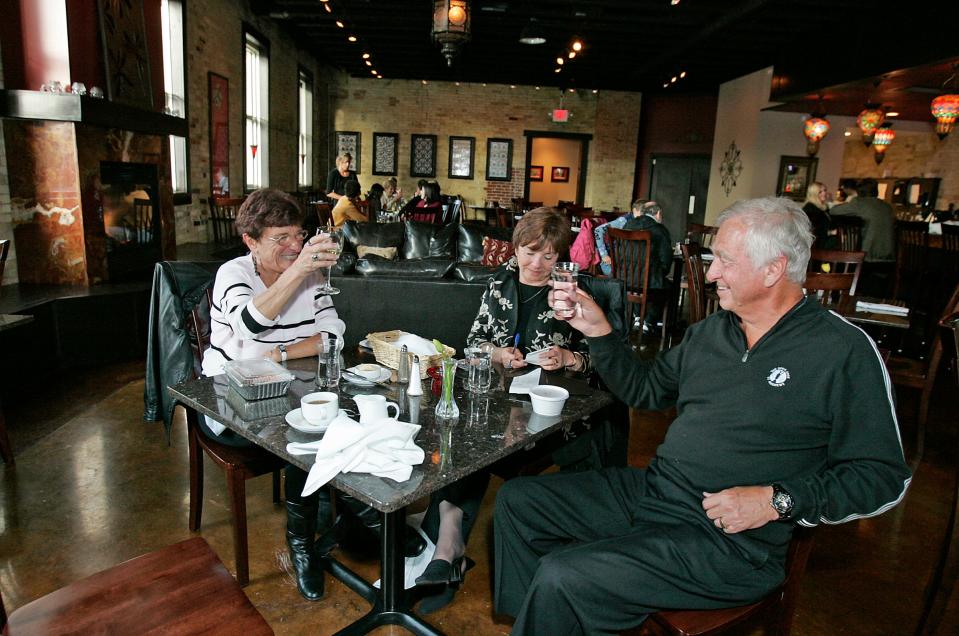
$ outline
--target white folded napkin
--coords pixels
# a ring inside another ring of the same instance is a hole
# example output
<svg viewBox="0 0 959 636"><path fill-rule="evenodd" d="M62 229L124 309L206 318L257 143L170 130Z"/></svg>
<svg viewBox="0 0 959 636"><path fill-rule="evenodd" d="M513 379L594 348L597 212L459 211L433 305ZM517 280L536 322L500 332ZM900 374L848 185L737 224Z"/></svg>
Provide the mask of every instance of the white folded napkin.
<svg viewBox="0 0 959 636"><path fill-rule="evenodd" d="M510 385L509 393L518 394L528 394L530 389L539 385L542 370L538 368L528 373L521 376L514 377Z"/></svg>
<svg viewBox="0 0 959 636"><path fill-rule="evenodd" d="M431 340L428 340L414 334L403 332L401 336L392 345L400 349L405 344L409 352L421 356L430 356L437 353L436 349Z"/></svg>
<svg viewBox="0 0 959 636"><path fill-rule="evenodd" d="M909 308L885 303L875 303L864 301L856 301L856 311L870 312L891 315L904 316L908 316L909 312Z"/></svg>
<svg viewBox="0 0 959 636"><path fill-rule="evenodd" d="M409 479L414 465L422 464L426 454L413 441L421 426L386 418L362 425L341 413L330 424L323 438L317 442L287 444L287 451L294 455L306 455L315 454L315 462L309 473L302 495L309 495L341 473L364 472L401 482Z"/></svg>

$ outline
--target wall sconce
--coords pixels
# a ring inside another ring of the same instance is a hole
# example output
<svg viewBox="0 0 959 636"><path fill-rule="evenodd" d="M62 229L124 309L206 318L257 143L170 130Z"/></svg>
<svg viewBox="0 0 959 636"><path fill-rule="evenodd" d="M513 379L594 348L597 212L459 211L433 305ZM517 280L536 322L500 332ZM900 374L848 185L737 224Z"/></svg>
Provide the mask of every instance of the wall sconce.
<svg viewBox="0 0 959 636"><path fill-rule="evenodd" d="M824 117L812 116L804 122L803 134L808 139L807 148L807 155L814 156L818 151L820 142L828 133L831 127L828 121Z"/></svg>
<svg viewBox="0 0 959 636"><path fill-rule="evenodd" d="M879 104L867 103L864 109L859 114L856 121L857 125L862 133L862 141L867 148L873 143L873 138L878 127L882 125L885 119L885 113L879 108Z"/></svg>
<svg viewBox="0 0 959 636"><path fill-rule="evenodd" d="M434 0L432 32L433 41L441 45L441 52L447 60L448 66L452 66L453 59L459 51L460 46L470 41L470 12L467 0Z"/></svg>
<svg viewBox="0 0 959 636"><path fill-rule="evenodd" d="M877 165L881 164L885 157L886 152L897 134L891 129L892 123L884 123L876 130L872 144L874 152L874 159Z"/></svg>

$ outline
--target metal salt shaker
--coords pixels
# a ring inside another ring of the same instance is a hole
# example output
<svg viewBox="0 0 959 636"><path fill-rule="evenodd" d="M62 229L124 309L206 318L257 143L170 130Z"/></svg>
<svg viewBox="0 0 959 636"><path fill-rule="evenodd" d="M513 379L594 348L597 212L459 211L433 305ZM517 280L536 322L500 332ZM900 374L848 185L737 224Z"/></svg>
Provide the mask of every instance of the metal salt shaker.
<svg viewBox="0 0 959 636"><path fill-rule="evenodd" d="M398 382L404 384L409 383L410 379L410 368L408 348L406 344L401 347L400 357L398 367Z"/></svg>

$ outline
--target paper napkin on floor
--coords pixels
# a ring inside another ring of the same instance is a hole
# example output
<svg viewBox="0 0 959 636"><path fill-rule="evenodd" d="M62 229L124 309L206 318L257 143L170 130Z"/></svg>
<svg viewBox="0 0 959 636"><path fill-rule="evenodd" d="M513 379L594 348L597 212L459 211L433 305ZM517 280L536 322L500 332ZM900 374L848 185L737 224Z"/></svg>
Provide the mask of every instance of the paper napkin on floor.
<svg viewBox="0 0 959 636"><path fill-rule="evenodd" d="M856 301L856 311L877 313L901 316L908 316L909 312L908 307L901 306L883 303L876 303L864 301Z"/></svg>
<svg viewBox="0 0 959 636"><path fill-rule="evenodd" d="M302 495L309 495L341 473L361 472L389 478L400 483L409 479L414 465L422 464L426 454L413 441L421 426L392 419L384 419L362 425L343 414L331 422L322 439L316 442L287 444L287 451L294 455L315 455L315 463L310 470Z"/></svg>

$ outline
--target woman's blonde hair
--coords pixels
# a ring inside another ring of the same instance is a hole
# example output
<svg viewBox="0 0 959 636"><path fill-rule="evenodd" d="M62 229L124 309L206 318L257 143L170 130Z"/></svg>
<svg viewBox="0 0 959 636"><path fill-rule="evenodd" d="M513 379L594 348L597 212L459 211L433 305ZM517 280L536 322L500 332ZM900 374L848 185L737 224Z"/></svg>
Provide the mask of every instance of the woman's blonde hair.
<svg viewBox="0 0 959 636"><path fill-rule="evenodd" d="M820 193L825 190L825 184L814 180L807 188L805 202L812 203L818 207L821 207L821 203L819 197Z"/></svg>

